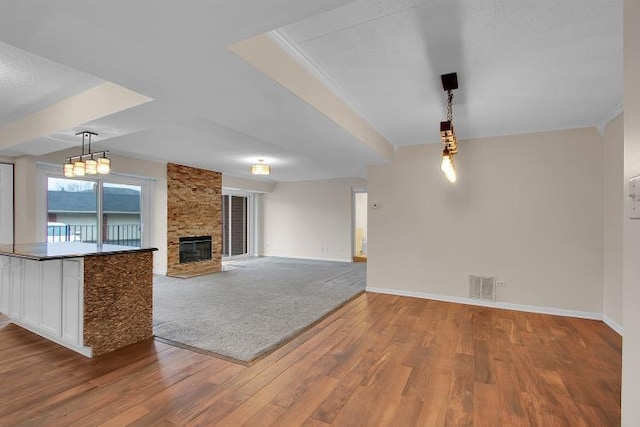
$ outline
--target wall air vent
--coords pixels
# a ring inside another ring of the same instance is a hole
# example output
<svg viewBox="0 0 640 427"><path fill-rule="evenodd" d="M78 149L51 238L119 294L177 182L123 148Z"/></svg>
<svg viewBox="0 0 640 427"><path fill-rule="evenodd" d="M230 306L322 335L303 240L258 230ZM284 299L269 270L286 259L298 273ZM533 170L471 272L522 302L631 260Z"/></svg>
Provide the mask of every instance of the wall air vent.
<svg viewBox="0 0 640 427"><path fill-rule="evenodd" d="M469 297L475 299L479 299L489 301L495 301L495 287L496 281L495 277L488 277L469 275Z"/></svg>

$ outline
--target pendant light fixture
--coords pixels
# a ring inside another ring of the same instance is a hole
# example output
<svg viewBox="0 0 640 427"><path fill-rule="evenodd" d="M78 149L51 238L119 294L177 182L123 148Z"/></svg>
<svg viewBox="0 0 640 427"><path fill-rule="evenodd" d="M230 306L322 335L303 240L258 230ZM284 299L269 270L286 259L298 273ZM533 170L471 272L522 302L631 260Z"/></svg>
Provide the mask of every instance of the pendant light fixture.
<svg viewBox="0 0 640 427"><path fill-rule="evenodd" d="M102 153L102 157L97 158L97 173L102 174L106 174L110 173L111 167L111 163L110 159L106 157L106 151Z"/></svg>
<svg viewBox="0 0 640 427"><path fill-rule="evenodd" d="M447 178L451 183L455 183L457 180L457 178L453 161L453 156L446 146L443 151L442 158L441 169L445 174Z"/></svg>
<svg viewBox="0 0 640 427"><path fill-rule="evenodd" d="M80 155L69 157L63 167L64 176L68 178L81 177L86 175L105 174L110 173L111 167L110 159L105 156L108 151L91 152L91 142L92 136L98 136L98 134L90 131L83 131L75 134L82 135L82 150ZM85 154L85 142L88 142L88 149Z"/></svg>
<svg viewBox="0 0 640 427"><path fill-rule="evenodd" d="M251 166L250 170L251 174L256 175L269 175L271 171L271 167L269 165L265 164L263 159L258 159L258 163Z"/></svg>
<svg viewBox="0 0 640 427"><path fill-rule="evenodd" d="M454 158L458 150L456 137L452 120L453 116L452 110L453 90L458 89L457 74L456 72L448 74L441 75L441 79L444 91L447 92L447 121L440 121L440 135L445 147L443 151L442 158L441 169L445 174L447 178L451 183L455 183L457 180Z"/></svg>

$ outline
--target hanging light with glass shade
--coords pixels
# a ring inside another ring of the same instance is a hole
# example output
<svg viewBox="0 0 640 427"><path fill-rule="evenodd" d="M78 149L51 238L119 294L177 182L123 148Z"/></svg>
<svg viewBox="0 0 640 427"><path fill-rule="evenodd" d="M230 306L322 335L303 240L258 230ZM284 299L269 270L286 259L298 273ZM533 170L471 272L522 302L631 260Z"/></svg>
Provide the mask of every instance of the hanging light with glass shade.
<svg viewBox="0 0 640 427"><path fill-rule="evenodd" d="M458 150L458 146L453 124L452 102L454 97L453 90L458 89L457 74L456 72L448 74L441 75L441 79L444 91L447 92L447 121L440 121L440 133L441 139L445 146L442 155L441 169L447 178L451 183L455 183L457 180L454 158Z"/></svg>
<svg viewBox="0 0 640 427"><path fill-rule="evenodd" d="M111 172L111 164L110 160L106 155L109 151L104 151L92 152L91 147L92 137L99 134L88 131L77 132L76 135L82 135L82 150L80 155L67 157L67 161L63 166L63 172L65 177L69 178L82 177L86 175L107 174ZM88 146L88 150L85 153L85 142Z"/></svg>
<svg viewBox="0 0 640 427"><path fill-rule="evenodd" d="M251 174L256 175L269 175L271 171L271 167L269 165L265 164L263 159L258 159L258 163L251 166L250 170Z"/></svg>

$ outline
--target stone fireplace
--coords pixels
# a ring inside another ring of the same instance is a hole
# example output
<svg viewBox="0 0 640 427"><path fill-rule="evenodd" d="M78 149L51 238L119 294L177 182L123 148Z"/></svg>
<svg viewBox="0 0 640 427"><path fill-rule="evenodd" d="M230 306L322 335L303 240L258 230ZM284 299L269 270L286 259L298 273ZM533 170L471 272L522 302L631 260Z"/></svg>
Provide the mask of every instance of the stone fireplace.
<svg viewBox="0 0 640 427"><path fill-rule="evenodd" d="M222 243L220 238L222 222L221 209L222 174L217 172L169 163L167 167L167 190L168 210L167 226L168 252L167 275L177 277L191 277L204 274L221 271Z"/></svg>

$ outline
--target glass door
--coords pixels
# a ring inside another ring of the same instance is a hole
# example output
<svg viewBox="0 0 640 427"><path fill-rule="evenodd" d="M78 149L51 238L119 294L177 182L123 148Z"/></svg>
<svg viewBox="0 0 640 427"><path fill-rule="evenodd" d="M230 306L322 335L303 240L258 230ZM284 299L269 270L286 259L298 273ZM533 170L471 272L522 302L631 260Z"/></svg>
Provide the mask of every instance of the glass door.
<svg viewBox="0 0 640 427"><path fill-rule="evenodd" d="M116 184L118 183L104 182L103 187L102 220L102 239L105 244L109 244L140 247L142 245L141 241L142 221L141 214L142 206L142 186L138 185Z"/></svg>
<svg viewBox="0 0 640 427"><path fill-rule="evenodd" d="M223 257L247 255L249 252L249 211L250 199L248 196L236 195L222 195L222 220L223 225L222 229Z"/></svg>
<svg viewBox="0 0 640 427"><path fill-rule="evenodd" d="M109 175L106 182L105 178L89 179L69 179L49 174L47 170L42 171L46 178L46 222L46 242L81 242L139 247L150 245L149 237L145 235L145 224L149 224L150 188L151 182L138 178Z"/></svg>

